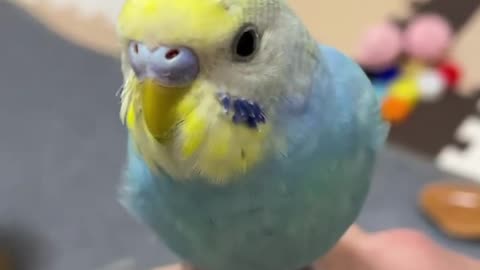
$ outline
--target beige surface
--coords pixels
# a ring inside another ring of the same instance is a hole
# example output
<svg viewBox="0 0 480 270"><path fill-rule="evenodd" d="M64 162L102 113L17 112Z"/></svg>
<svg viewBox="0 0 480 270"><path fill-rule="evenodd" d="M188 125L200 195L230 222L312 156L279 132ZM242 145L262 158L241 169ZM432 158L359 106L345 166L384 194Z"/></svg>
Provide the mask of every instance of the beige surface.
<svg viewBox="0 0 480 270"><path fill-rule="evenodd" d="M399 16L408 14L408 3L403 0L374 0L356 1L352 0L330 1L300 0L290 0L292 7L303 19L317 39L334 46L348 53L353 53L356 41L362 32L370 25L392 15ZM16 2L25 7L50 27L67 38L87 47L104 52L109 53L116 48L116 42L114 30L114 21L123 0L103 0L101 5L97 5L91 0L86 1L70 0L17 0Z"/></svg>
<svg viewBox="0 0 480 270"><path fill-rule="evenodd" d="M289 0L293 8L303 19L315 37L324 43L334 46L348 54L354 56L357 42L362 33L371 25L377 23L386 18L396 17L400 18L408 16L411 12L410 8L413 1L405 0L365 0L361 1L353 0L325 1L317 0ZM11 0L24 7L49 27L64 37L81 45L105 54L116 55L118 47L114 29L115 19L123 0L20 0ZM457 45L453 52L454 59L462 64L467 71L461 87L465 93L480 85L480 56L476 49L480 44L480 14L478 14L458 36Z"/></svg>
<svg viewBox="0 0 480 270"><path fill-rule="evenodd" d="M458 59L462 66L465 72L465 77L462 82L461 89L464 93L472 92L471 89L480 89L480 54L479 50L480 44L480 10L463 29L463 31L459 34L456 45L453 52L453 59Z"/></svg>

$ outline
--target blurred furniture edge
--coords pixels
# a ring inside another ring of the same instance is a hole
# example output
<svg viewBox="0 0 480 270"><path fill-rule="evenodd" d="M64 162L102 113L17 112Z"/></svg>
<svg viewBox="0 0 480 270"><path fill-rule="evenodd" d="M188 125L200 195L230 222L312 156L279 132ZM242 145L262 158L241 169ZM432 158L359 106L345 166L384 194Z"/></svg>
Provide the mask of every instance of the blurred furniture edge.
<svg viewBox="0 0 480 270"><path fill-rule="evenodd" d="M20 6L49 28L63 37L80 45L108 55L117 55L119 48L115 29L114 20L123 0L86 1L68 0L5 0ZM386 2L382 0L369 0L369 6L376 7L363 10L360 17L357 9L364 7L364 3L355 1L346 6L344 4L331 2L328 9L312 6L317 1L307 0L289 0L291 8L301 17L316 39L333 46L350 55L354 54L357 41L363 31L373 24L388 17L393 16L401 18L406 17L411 13L411 6L409 0L391 0ZM344 14L342 23L338 24L338 15L340 11ZM329 27L317 27L322 24ZM97 9L94 3L98 3Z"/></svg>
<svg viewBox="0 0 480 270"><path fill-rule="evenodd" d="M12 260L10 257L9 252L5 250L0 247L0 270L13 270Z"/></svg>
<svg viewBox="0 0 480 270"><path fill-rule="evenodd" d="M79 15L77 11L72 7L52 8L44 2L38 1L28 1L8 0L6 1L20 7L26 11L46 27L56 33L60 36L78 45L108 56L117 57L120 49L119 43L116 36L115 26L106 18L100 14L93 16L86 17Z"/></svg>

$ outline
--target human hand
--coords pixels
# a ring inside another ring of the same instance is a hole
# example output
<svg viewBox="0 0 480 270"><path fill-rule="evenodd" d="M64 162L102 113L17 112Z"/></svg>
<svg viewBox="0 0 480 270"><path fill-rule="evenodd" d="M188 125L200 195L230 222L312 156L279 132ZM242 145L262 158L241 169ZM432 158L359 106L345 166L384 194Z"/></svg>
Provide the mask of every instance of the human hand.
<svg viewBox="0 0 480 270"><path fill-rule="evenodd" d="M377 233L369 234L361 230L358 226L354 225L350 229L338 243L326 256L315 263L315 270L430 270L451 270L455 269L470 270L475 270L480 269L480 262L444 248L435 243L425 235L417 231L404 229L398 229L388 230Z"/></svg>
<svg viewBox="0 0 480 270"><path fill-rule="evenodd" d="M325 256L314 263L314 270L450 270L454 269L469 270L476 270L480 269L480 261L473 259L443 248L421 233L411 230L402 229L388 230L373 234L369 234L361 230L358 226L354 225L350 229L340 240L335 248L334 248ZM191 267L180 264L176 264L158 268L153 270L187 270Z"/></svg>

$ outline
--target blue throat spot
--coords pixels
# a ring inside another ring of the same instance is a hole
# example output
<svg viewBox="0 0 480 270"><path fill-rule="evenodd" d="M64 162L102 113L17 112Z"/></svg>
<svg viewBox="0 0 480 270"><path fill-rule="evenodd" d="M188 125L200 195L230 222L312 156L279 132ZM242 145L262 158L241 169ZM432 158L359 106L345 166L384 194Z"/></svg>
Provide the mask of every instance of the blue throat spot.
<svg viewBox="0 0 480 270"><path fill-rule="evenodd" d="M228 93L217 93L218 100L224 109L226 113L233 113L232 118L233 123L241 125L245 125L250 128L255 129L257 128L259 124L266 124L266 117L261 107L257 102L243 98L235 97L230 96Z"/></svg>

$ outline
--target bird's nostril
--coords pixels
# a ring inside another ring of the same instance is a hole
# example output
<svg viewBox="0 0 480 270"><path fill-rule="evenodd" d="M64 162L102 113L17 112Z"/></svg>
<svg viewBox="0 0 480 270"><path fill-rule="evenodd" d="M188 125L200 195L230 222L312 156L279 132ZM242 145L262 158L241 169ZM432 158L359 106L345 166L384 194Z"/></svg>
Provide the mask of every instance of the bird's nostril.
<svg viewBox="0 0 480 270"><path fill-rule="evenodd" d="M177 49L172 49L168 51L165 55L166 59L171 60L180 54L180 51Z"/></svg>
<svg viewBox="0 0 480 270"><path fill-rule="evenodd" d="M199 61L194 51L185 47L173 47L161 46L152 48L142 44L143 43L135 43L131 42L128 49L129 62L137 78L141 80L153 79L154 80L161 85L167 87L184 87L190 85L196 78L200 70Z"/></svg>

